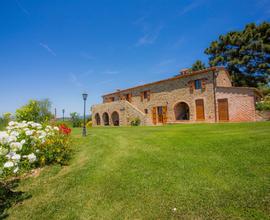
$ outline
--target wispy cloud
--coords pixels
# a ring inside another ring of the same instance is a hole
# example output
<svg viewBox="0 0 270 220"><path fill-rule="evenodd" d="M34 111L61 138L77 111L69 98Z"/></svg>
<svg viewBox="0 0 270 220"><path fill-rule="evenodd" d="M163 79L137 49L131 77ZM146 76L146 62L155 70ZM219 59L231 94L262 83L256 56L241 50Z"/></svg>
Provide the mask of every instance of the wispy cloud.
<svg viewBox="0 0 270 220"><path fill-rule="evenodd" d="M138 40L136 44L136 46L141 46L149 44L154 44L158 37L159 37L160 31L164 28L162 27L164 26L160 25L155 28L156 29L146 31Z"/></svg>
<svg viewBox="0 0 270 220"><path fill-rule="evenodd" d="M107 70L103 72L104 74L109 75L116 75L120 73L120 71L114 70Z"/></svg>
<svg viewBox="0 0 270 220"><path fill-rule="evenodd" d="M79 80L77 75L73 73L70 73L69 75L69 79L71 83L77 87L82 88L83 86L81 82Z"/></svg>
<svg viewBox="0 0 270 220"><path fill-rule="evenodd" d="M110 79L106 80L100 81L95 84L99 85L101 85L108 84L106 85L111 84L112 81L113 83L113 79Z"/></svg>
<svg viewBox="0 0 270 220"><path fill-rule="evenodd" d="M93 60L95 58L93 56L85 52L81 52L80 55L82 58L89 60Z"/></svg>
<svg viewBox="0 0 270 220"><path fill-rule="evenodd" d="M175 62L175 59L166 59L161 61L156 65L159 66L160 66L160 67L169 65Z"/></svg>
<svg viewBox="0 0 270 220"><path fill-rule="evenodd" d="M142 35L138 40L135 45L136 46L142 46L152 44L154 44L157 39L159 36L161 31L164 27L164 25L162 24L157 24L159 25L152 24L149 22L147 22L147 16L143 16L139 18L133 23L136 25L141 29L143 34Z"/></svg>
<svg viewBox="0 0 270 220"><path fill-rule="evenodd" d="M184 15L195 9L199 7L203 4L203 1L201 0L195 0L193 1L189 4L185 6L180 10L179 15Z"/></svg>
<svg viewBox="0 0 270 220"><path fill-rule="evenodd" d="M17 5L21 10L22 12L29 16L30 14L28 10L24 7L23 6L18 0L15 0L15 1Z"/></svg>
<svg viewBox="0 0 270 220"><path fill-rule="evenodd" d="M47 50L47 53L48 51L51 55L56 56L56 53L46 44L40 42L39 45L46 50Z"/></svg>

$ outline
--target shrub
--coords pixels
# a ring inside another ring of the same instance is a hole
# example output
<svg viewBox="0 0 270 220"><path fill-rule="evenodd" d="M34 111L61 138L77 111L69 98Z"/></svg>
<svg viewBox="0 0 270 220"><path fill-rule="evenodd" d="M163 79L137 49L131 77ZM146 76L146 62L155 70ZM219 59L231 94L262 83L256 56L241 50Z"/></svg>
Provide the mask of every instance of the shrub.
<svg viewBox="0 0 270 220"><path fill-rule="evenodd" d="M92 128L92 121L88 121L86 125L86 127L90 128L91 126Z"/></svg>
<svg viewBox="0 0 270 220"><path fill-rule="evenodd" d="M81 127L82 122L78 113L76 112L72 112L74 113L70 113L72 125L74 127Z"/></svg>
<svg viewBox="0 0 270 220"><path fill-rule="evenodd" d="M260 111L269 111L270 109L270 100L266 100L256 103L256 109Z"/></svg>
<svg viewBox="0 0 270 220"><path fill-rule="evenodd" d="M39 100L41 101L34 100L30 100L27 104L16 110L16 119L21 122L22 121L32 121L42 123L50 121L53 117L53 116L50 111L51 106L51 102L47 99L43 100Z"/></svg>
<svg viewBox="0 0 270 220"><path fill-rule="evenodd" d="M141 122L142 121L138 118L136 118L132 120L130 124L132 125L130 126L139 126Z"/></svg>
<svg viewBox="0 0 270 220"><path fill-rule="evenodd" d="M53 163L66 164L70 154L69 142L69 138L67 134L63 134L59 128L32 122L28 122L24 121L20 123L11 121L5 131L0 132L0 179L7 179L10 177L25 173L26 172L33 168Z"/></svg>

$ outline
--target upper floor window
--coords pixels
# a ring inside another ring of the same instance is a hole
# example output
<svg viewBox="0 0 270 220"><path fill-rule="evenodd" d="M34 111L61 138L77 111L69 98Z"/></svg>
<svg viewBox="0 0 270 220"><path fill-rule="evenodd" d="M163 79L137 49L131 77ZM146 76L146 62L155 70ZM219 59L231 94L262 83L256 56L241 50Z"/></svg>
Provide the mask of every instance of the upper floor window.
<svg viewBox="0 0 270 220"><path fill-rule="evenodd" d="M150 90L145 91L141 92L141 101L143 102L144 99L148 99L146 100L150 101Z"/></svg>
<svg viewBox="0 0 270 220"><path fill-rule="evenodd" d="M125 95L125 100L128 100L126 101L131 102L132 97L131 93L129 93Z"/></svg>
<svg viewBox="0 0 270 220"><path fill-rule="evenodd" d="M144 91L143 94L144 99L147 99L148 95L148 91Z"/></svg>
<svg viewBox="0 0 270 220"><path fill-rule="evenodd" d="M202 89L202 83L200 79L196 79L198 80L195 80L195 89L197 90L198 89Z"/></svg>

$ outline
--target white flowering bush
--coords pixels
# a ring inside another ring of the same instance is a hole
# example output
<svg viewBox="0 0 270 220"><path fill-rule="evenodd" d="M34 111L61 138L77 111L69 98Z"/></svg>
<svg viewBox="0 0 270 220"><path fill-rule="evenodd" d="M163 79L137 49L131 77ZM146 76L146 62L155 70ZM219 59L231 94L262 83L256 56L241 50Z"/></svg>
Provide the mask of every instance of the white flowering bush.
<svg viewBox="0 0 270 220"><path fill-rule="evenodd" d="M68 140L67 135L65 135L60 132L58 127L53 127L49 125L42 125L38 123L25 121L21 122L15 122L11 121L6 128L6 130L0 132L0 178L3 179L26 172L26 171L36 167L55 162L61 163L68 158L69 149L68 146Z"/></svg>

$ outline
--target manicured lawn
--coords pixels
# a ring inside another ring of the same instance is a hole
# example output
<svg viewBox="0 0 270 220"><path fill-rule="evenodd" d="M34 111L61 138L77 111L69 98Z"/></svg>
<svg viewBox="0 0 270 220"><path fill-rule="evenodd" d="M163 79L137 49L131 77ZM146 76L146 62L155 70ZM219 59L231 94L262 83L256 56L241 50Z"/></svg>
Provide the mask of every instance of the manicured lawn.
<svg viewBox="0 0 270 220"><path fill-rule="evenodd" d="M45 168L38 177L30 178L22 181L18 190L28 191L33 197L9 209L9 219L229 219L270 219L270 123L244 123L242 124L205 124L156 127L97 128L89 129L87 138L81 138L81 130L73 131L75 153L70 165L61 169L59 166Z"/></svg>

